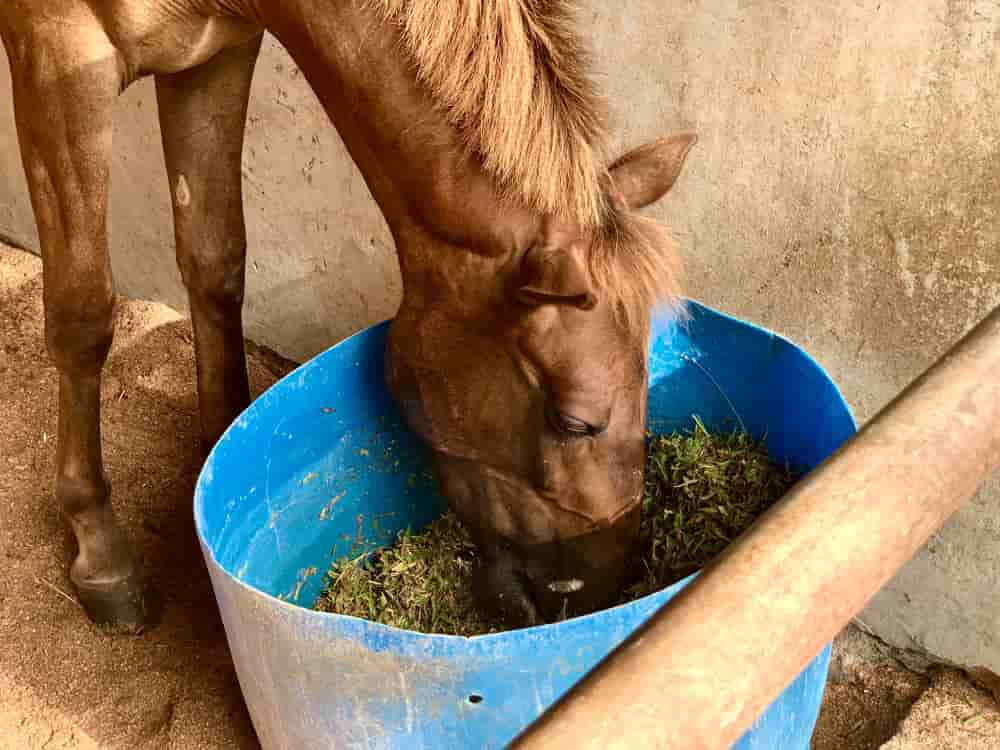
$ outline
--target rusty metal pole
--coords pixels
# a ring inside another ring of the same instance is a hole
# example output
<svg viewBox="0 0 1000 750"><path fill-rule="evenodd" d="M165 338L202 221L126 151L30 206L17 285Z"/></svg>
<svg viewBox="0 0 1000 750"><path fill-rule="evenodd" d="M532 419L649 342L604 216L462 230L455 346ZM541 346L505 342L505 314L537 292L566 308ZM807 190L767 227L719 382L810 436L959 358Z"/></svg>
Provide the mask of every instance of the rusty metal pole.
<svg viewBox="0 0 1000 750"><path fill-rule="evenodd" d="M733 544L691 584L648 621L510 745L509 750L599 749L727 750L777 696L966 499L1000 463L1000 308L996 309L837 452L800 483Z"/></svg>

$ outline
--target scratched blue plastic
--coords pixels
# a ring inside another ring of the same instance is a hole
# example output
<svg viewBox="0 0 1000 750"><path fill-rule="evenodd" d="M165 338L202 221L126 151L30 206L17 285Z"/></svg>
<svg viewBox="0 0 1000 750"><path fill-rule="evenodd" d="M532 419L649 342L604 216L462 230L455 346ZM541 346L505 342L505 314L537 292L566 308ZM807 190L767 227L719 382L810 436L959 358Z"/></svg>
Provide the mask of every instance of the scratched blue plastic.
<svg viewBox="0 0 1000 750"><path fill-rule="evenodd" d="M404 526L419 527L438 515L443 505L425 468L425 452L401 422L382 381L385 323L356 335L309 361L266 392L234 423L210 455L196 488L194 515L245 698L264 749L300 750L342 748L429 750L502 748L688 581L638 601L567 622L472 639L422 635L308 609L322 585L322 574L334 557L383 546ZM693 413L715 428L743 426L766 439L773 454L807 469L816 466L856 431L854 421L836 386L807 354L781 337L691 302L692 319L682 327L659 321L651 347L650 427L660 431L691 427ZM734 747L740 750L807 750L827 677L829 650L827 646Z"/></svg>

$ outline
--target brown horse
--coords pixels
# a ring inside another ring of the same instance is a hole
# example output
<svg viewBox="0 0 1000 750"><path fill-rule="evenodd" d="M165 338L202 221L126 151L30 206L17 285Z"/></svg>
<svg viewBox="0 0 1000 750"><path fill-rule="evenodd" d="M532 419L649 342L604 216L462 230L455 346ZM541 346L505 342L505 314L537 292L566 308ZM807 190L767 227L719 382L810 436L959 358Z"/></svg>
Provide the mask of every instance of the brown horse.
<svg viewBox="0 0 1000 750"><path fill-rule="evenodd" d="M113 513L101 458L100 374L112 340L114 293L105 234L113 103L120 92L141 76L154 75L174 216L177 261L188 292L194 328L203 439L209 447L249 401L241 322L246 244L241 189L241 151L250 84L263 30L273 32L303 70L366 180L395 238L405 290L386 353L388 382L410 425L435 452L444 493L484 550L479 589L485 601L516 622L533 623L565 603L575 612L602 606L621 582L628 548L636 533L643 461L648 320L653 305L677 301L676 252L661 230L633 212L663 196L674 182L695 136L686 133L657 141L607 164L601 113L563 0L6 0L0 30L11 65L18 135L42 247L47 346L60 374L56 496L79 545L69 576L90 619L128 629L141 628L155 619L155 598Z"/></svg>

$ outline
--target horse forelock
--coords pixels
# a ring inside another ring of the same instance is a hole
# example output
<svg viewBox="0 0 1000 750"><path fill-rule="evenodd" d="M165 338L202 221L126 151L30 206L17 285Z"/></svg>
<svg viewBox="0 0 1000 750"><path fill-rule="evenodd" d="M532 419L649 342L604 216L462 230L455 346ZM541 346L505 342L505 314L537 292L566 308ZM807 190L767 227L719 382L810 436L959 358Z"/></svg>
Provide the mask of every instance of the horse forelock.
<svg viewBox="0 0 1000 750"><path fill-rule="evenodd" d="M681 300L682 270L677 244L665 226L654 220L625 210L609 207L605 210L604 219L591 248L590 263L591 272L600 295L610 302L623 325L634 332L648 332L651 313L660 310L681 319L685 315Z"/></svg>
<svg viewBox="0 0 1000 750"><path fill-rule="evenodd" d="M597 227L602 219L601 179L607 160L604 107L587 72L587 56L574 29L569 0L369 0L387 20L397 25L404 48L409 54L417 77L463 139L464 146L482 162L504 198L519 201L544 214L565 216L585 227Z"/></svg>

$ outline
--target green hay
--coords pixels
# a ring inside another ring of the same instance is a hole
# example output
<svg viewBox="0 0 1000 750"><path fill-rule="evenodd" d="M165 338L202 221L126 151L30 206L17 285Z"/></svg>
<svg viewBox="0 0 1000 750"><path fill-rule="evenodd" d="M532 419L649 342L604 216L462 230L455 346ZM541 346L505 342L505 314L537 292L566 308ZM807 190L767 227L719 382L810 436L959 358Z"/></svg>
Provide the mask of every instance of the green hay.
<svg viewBox="0 0 1000 750"><path fill-rule="evenodd" d="M744 432L710 433L696 417L692 432L651 437L648 452L636 580L622 593L621 604L665 588L704 567L790 488L796 478L790 469L771 463L764 446ZM396 544L372 554L337 560L327 574L322 591L314 606L318 611L335 612L418 632L471 636L504 630L504 625L490 620L476 608L471 586L477 551L455 516L450 511L418 533L405 530L399 534Z"/></svg>
<svg viewBox="0 0 1000 750"><path fill-rule="evenodd" d="M690 434L674 434L652 438L648 449L640 537L643 577L625 591L621 601L627 602L662 589L701 569L719 554L790 488L796 479L789 466L781 467L771 462L765 447L745 432L710 433L696 417L695 428Z"/></svg>
<svg viewBox="0 0 1000 750"><path fill-rule="evenodd" d="M350 615L417 632L472 636L502 630L504 626L488 620L475 605L472 586L472 577L477 551L468 534L455 515L449 511L416 534L407 529L399 533L395 544L372 553L336 561L327 574L322 591L314 606L316 610Z"/></svg>

